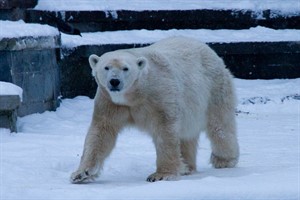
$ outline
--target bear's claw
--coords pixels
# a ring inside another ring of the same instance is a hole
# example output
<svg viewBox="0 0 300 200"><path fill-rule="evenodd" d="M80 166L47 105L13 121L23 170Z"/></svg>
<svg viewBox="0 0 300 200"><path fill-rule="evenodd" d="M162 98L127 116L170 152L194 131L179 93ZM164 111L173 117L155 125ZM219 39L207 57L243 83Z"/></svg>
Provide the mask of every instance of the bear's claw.
<svg viewBox="0 0 300 200"><path fill-rule="evenodd" d="M72 173L71 177L70 179L71 183L78 184L76 183L81 183L87 180L95 180L93 179L97 177L97 175L90 175L89 171L87 170L83 171L79 171Z"/></svg>
<svg viewBox="0 0 300 200"><path fill-rule="evenodd" d="M174 174L164 173L156 173L158 172L154 173L147 177L149 178L145 179L149 182L154 182L164 180L176 180L178 179L178 175Z"/></svg>

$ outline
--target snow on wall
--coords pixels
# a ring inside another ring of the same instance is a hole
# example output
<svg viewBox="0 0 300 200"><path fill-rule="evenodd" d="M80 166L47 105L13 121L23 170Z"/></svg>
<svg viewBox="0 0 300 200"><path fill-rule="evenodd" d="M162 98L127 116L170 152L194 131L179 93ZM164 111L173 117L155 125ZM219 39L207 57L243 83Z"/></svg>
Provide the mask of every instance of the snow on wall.
<svg viewBox="0 0 300 200"><path fill-rule="evenodd" d="M30 37L50 36L55 36L59 34L58 30L57 29L47 25L33 24L28 24L21 20L19 21L1 21L0 19L0 40L4 38L12 38L25 37L32 36Z"/></svg>
<svg viewBox="0 0 300 200"><path fill-rule="evenodd" d="M112 44L132 44L139 43L143 44L152 43L164 38L172 36L187 36L192 37L198 39L203 42L221 42L225 43L236 42L255 42L282 41L300 41L300 30L293 30L289 29L281 30L276 30L268 28L258 26L258 27L242 30L208 30L204 29L194 30L178 30L174 29L165 31L159 30L149 31L151 30L140 30L120 31L88 33L82 33L82 37L62 34L62 45L65 47L70 48L83 45Z"/></svg>
<svg viewBox="0 0 300 200"><path fill-rule="evenodd" d="M300 11L300 0L233 0L176 0L67 0L69 1L63 0L39 0L38 4L34 9L45 10L51 10L55 11L62 10L126 10L180 10L203 9L239 9L262 10L268 9L275 10L279 10L285 13L291 13L295 12Z"/></svg>
<svg viewBox="0 0 300 200"><path fill-rule="evenodd" d="M23 89L18 86L11 83L0 81L0 95L19 95L19 96L22 102L22 99Z"/></svg>

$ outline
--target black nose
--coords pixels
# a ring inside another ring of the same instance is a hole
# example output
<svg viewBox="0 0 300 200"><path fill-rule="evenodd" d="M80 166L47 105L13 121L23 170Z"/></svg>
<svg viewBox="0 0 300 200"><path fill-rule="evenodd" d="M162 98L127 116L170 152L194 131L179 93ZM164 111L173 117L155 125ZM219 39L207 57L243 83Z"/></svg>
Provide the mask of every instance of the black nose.
<svg viewBox="0 0 300 200"><path fill-rule="evenodd" d="M115 87L119 87L118 86L120 83L119 79L111 79L110 82L111 86Z"/></svg>

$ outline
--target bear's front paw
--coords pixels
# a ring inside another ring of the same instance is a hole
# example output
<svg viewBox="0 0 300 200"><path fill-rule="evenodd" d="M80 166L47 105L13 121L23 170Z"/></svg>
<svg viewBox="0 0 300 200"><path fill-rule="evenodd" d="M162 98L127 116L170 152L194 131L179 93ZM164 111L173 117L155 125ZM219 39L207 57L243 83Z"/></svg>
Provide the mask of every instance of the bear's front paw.
<svg viewBox="0 0 300 200"><path fill-rule="evenodd" d="M235 167L238 162L238 158L230 158L228 159L217 156L215 154L211 154L211 156L210 161L215 168L230 168Z"/></svg>
<svg viewBox="0 0 300 200"><path fill-rule="evenodd" d="M177 174L167 173L161 173L155 172L157 173L154 173L149 176L148 175L147 181L150 182L154 182L164 180L177 180L179 176Z"/></svg>
<svg viewBox="0 0 300 200"><path fill-rule="evenodd" d="M91 170L87 169L85 170L79 170L73 173L72 174L70 178L71 183L75 184L80 183L84 182L82 181L93 180L99 176L97 174L93 174Z"/></svg>

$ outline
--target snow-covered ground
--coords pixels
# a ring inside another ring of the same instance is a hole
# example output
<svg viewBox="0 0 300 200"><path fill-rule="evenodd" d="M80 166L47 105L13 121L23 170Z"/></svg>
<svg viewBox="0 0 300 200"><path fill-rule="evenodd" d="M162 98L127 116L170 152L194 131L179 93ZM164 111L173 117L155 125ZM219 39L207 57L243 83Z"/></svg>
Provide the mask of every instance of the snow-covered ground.
<svg viewBox="0 0 300 200"><path fill-rule="evenodd" d="M145 134L133 128L124 130L118 139L116 147L105 163L101 177L94 183L74 185L69 183L69 175L78 165L82 151L84 138L90 121L93 108L93 101L86 97L79 97L63 100L56 112L47 112L40 114L34 114L18 119L18 128L20 132L11 134L7 129L0 129L0 200L18 199L27 200L53 199L57 200L110 199L267 199L299 199L299 186L300 116L300 79L272 80L245 80L235 79L238 96L237 121L241 155L238 167L230 169L213 169L209 163L210 145L204 133L201 137L198 152L198 172L193 175L183 177L177 181L166 181L151 183L145 181L146 177L155 170L155 150L150 138Z"/></svg>
<svg viewBox="0 0 300 200"><path fill-rule="evenodd" d="M300 10L300 4L299 0L232 0L167 0L67 0L68 4L65 0L39 0L37 5L34 9L47 10L52 10L56 11L61 10L125 10L178 10L201 9L240 9L263 10L267 9L278 10L281 12L289 13L296 12Z"/></svg>
<svg viewBox="0 0 300 200"><path fill-rule="evenodd" d="M152 43L157 41L161 39L173 36L186 36L195 38L203 42L219 42L223 43L238 42L259 42L292 41L300 41L300 30L292 29L276 30L259 26L257 27L248 29L240 30L227 30L229 29L213 30L202 29L196 30L179 30L175 29L169 30L141 30L119 31L96 32L94 33L82 33L82 37L78 36L62 34L62 45L65 47L74 47L82 45L112 44L143 44Z"/></svg>

